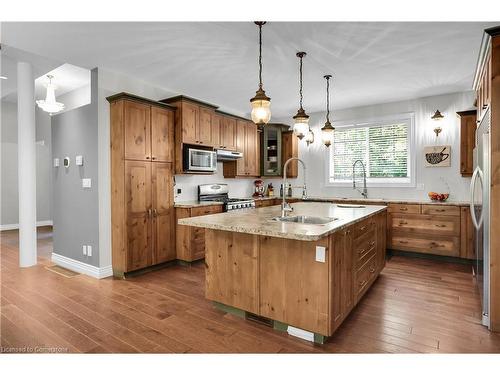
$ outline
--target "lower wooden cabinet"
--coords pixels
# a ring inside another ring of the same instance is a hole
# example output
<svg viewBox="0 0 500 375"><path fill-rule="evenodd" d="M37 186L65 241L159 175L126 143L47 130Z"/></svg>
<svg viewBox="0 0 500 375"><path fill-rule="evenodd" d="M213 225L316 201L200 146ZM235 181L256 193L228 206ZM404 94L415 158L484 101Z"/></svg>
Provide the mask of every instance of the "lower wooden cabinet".
<svg viewBox="0 0 500 375"><path fill-rule="evenodd" d="M176 255L177 259L188 262L190 262L205 258L205 229L176 224ZM195 207L186 208L180 207L175 208L176 221L181 218L192 217L214 214L223 212L223 206L219 204L219 205Z"/></svg>
<svg viewBox="0 0 500 375"><path fill-rule="evenodd" d="M471 237L473 232L468 207L463 207L447 205L429 204L420 205L414 204L388 204L388 248L391 249L438 255L473 259L473 245Z"/></svg>
<svg viewBox="0 0 500 375"><path fill-rule="evenodd" d="M126 230L125 267L121 268L121 272L125 273L167 261L175 259L174 222L172 184L173 178L171 163L132 161L126 160L125 165L125 174Z"/></svg>

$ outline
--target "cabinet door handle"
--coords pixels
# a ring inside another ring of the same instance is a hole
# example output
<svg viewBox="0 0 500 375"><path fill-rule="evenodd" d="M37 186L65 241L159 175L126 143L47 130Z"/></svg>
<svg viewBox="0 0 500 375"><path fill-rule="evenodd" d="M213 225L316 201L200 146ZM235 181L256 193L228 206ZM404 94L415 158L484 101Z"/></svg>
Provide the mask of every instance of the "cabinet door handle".
<svg viewBox="0 0 500 375"><path fill-rule="evenodd" d="M406 211L409 209L405 207L401 207L400 210L401 211Z"/></svg>
<svg viewBox="0 0 500 375"><path fill-rule="evenodd" d="M156 208L154 209L153 210L153 216L156 217L157 216L157 212Z"/></svg>
<svg viewBox="0 0 500 375"><path fill-rule="evenodd" d="M147 213L148 212L149 219L150 218L152 217L152 209L150 209L152 208L148 209Z"/></svg>
<svg viewBox="0 0 500 375"><path fill-rule="evenodd" d="M400 240L399 243L403 244L407 244L409 242L405 240Z"/></svg>
<svg viewBox="0 0 500 375"><path fill-rule="evenodd" d="M439 244L435 242L431 242L430 245L436 247L444 247L444 246L443 244Z"/></svg>
<svg viewBox="0 0 500 375"><path fill-rule="evenodd" d="M151 158L149 156L145 156L147 157L145 158L149 160Z"/></svg>
<svg viewBox="0 0 500 375"><path fill-rule="evenodd" d="M447 226L444 224L435 224L435 226L440 228L444 228Z"/></svg>
<svg viewBox="0 0 500 375"><path fill-rule="evenodd" d="M443 209L436 209L436 212L444 212L447 210Z"/></svg>
<svg viewBox="0 0 500 375"><path fill-rule="evenodd" d="M400 220L399 225L405 225L409 223L406 221L401 221Z"/></svg>
<svg viewBox="0 0 500 375"><path fill-rule="evenodd" d="M200 141L197 143L204 144L202 143L204 142Z"/></svg>
<svg viewBox="0 0 500 375"><path fill-rule="evenodd" d="M154 160L157 158L154 156L152 156L151 159Z"/></svg>

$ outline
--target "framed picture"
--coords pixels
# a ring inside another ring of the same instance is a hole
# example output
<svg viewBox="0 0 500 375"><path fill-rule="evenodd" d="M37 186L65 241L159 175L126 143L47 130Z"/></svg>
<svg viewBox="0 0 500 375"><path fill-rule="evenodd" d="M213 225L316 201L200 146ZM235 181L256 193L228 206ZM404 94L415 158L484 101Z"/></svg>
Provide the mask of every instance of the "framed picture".
<svg viewBox="0 0 500 375"><path fill-rule="evenodd" d="M451 146L447 145L448 146L428 146L424 147L425 163L425 167L451 167Z"/></svg>

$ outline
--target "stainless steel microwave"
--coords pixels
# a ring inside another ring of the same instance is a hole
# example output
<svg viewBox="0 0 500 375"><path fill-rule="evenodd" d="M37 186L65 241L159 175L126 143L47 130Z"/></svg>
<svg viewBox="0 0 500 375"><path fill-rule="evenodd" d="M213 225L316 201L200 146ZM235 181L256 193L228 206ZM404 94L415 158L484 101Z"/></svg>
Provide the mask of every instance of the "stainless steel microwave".
<svg viewBox="0 0 500 375"><path fill-rule="evenodd" d="M184 145L183 152L183 167L184 171L191 172L215 172L217 167L217 154L212 150L208 150L196 148L193 148L188 145Z"/></svg>

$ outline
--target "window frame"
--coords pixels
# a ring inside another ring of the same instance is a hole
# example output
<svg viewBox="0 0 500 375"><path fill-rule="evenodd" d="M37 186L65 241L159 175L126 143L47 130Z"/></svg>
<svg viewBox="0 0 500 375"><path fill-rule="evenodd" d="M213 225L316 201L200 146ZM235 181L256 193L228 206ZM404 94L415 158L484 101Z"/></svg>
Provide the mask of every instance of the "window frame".
<svg viewBox="0 0 500 375"><path fill-rule="evenodd" d="M408 148L407 163L409 176L403 182L401 178L379 178L375 179L367 178L367 187L416 187L416 182L415 131L415 116L414 112L402 113L377 117L363 118L352 120L338 121L333 124L336 130L341 129L357 128L393 125L398 122L403 122L408 123ZM333 157L334 143L327 152L328 157L325 166L325 175L326 177L325 186L330 187L352 187L352 180L331 181L330 173Z"/></svg>

